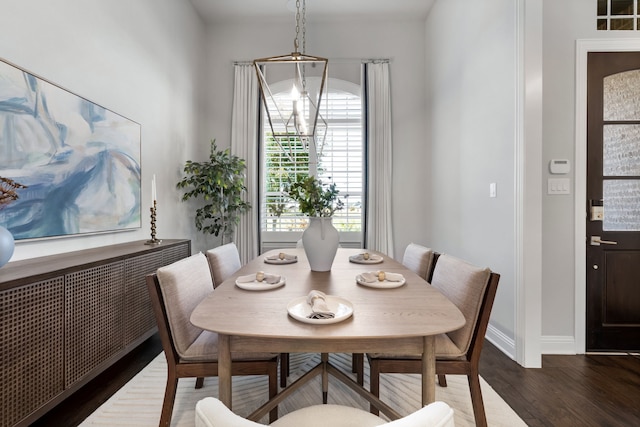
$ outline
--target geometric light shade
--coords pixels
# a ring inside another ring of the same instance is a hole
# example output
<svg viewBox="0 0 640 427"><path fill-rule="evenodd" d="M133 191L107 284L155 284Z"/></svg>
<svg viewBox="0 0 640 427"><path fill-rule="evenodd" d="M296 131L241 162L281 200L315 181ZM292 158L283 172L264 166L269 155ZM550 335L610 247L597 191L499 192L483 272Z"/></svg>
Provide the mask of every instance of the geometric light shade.
<svg viewBox="0 0 640 427"><path fill-rule="evenodd" d="M316 140L322 144L326 133L326 124L320 113L320 105L326 82L328 69L328 59L297 52L287 55L257 59L253 61L256 70L263 102L274 139L297 137L306 142L312 142ZM272 82L283 81L291 81L290 89L279 93L274 93L268 79Z"/></svg>

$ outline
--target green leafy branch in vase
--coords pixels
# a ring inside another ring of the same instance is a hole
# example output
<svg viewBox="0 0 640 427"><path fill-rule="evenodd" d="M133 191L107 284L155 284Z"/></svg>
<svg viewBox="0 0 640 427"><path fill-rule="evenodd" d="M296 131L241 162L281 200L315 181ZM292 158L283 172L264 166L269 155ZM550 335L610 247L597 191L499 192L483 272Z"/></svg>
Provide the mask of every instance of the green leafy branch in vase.
<svg viewBox="0 0 640 427"><path fill-rule="evenodd" d="M298 203L301 212L306 215L312 217L331 217L336 211L341 210L344 206L343 201L338 198L339 191L336 187L336 183L328 184L323 184L322 181L312 176L309 176L298 181L288 183L285 188L285 191L290 198Z"/></svg>

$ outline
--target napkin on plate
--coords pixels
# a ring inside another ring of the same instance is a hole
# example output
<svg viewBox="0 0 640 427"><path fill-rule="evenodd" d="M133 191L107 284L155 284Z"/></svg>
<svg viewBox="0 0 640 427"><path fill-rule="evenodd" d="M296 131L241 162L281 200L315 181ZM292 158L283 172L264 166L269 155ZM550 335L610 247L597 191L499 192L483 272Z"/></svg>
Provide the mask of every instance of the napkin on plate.
<svg viewBox="0 0 640 427"><path fill-rule="evenodd" d="M352 260L357 261L376 261L380 259L381 258L377 255L370 253L368 255L368 259L365 259L364 254L365 253L359 253L361 254L353 255L351 258Z"/></svg>
<svg viewBox="0 0 640 427"><path fill-rule="evenodd" d="M366 272L360 274L360 276L364 282L369 283L373 283L378 281L378 272ZM401 282L404 278L402 274L397 273L385 272L385 280L389 282Z"/></svg>
<svg viewBox="0 0 640 427"><path fill-rule="evenodd" d="M312 290L307 297L307 302L312 308L312 313L306 317L313 319L330 319L335 317L335 315L330 309L326 303L326 296L322 291Z"/></svg>
<svg viewBox="0 0 640 427"><path fill-rule="evenodd" d="M288 261L293 260L297 260L297 255L294 255L283 253L283 259L280 258L280 254L278 254L270 256L264 258L270 261L275 261L286 260Z"/></svg>
<svg viewBox="0 0 640 427"><path fill-rule="evenodd" d="M268 273L264 273L264 277L263 282L270 284L276 284L280 282L282 276ZM249 283L257 281L256 277L256 273L247 275L240 276L236 279L238 283Z"/></svg>

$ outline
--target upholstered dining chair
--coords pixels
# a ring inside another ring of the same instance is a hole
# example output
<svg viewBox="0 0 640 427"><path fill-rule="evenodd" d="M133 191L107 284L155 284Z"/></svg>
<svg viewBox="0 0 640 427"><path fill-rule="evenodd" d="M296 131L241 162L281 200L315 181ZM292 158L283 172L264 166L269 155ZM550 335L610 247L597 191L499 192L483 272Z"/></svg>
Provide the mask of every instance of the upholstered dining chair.
<svg viewBox="0 0 640 427"><path fill-rule="evenodd" d="M215 288L241 268L242 267L239 252L235 243L231 242L206 251L206 256L209 262ZM289 375L289 357L288 353L281 353L280 358L281 373L280 376L280 386L284 388L287 384L286 379Z"/></svg>
<svg viewBox="0 0 640 427"><path fill-rule="evenodd" d="M438 254L431 249L411 242L406 248L403 257L402 264L413 271L425 280L430 281L436 259Z"/></svg>
<svg viewBox="0 0 640 427"><path fill-rule="evenodd" d="M169 265L158 269L156 273L146 276L147 285L168 367L168 376L159 426L170 426L170 422L179 378L197 378L196 388L203 387L203 377L218 376L218 363L217 334L197 328L190 323L189 319L193 310L199 302L214 290L209 265L204 254L198 253ZM270 398L277 394L277 373L278 355L274 353L233 353L232 358L232 375L268 375L268 393ZM277 420L277 406L270 414L270 421Z"/></svg>
<svg viewBox="0 0 640 427"><path fill-rule="evenodd" d="M479 361L484 339L500 276L489 269L477 267L450 255L444 254L439 257L434 270L431 285L435 287L454 303L465 316L466 322L464 327L455 331L435 336L436 370L440 386L446 386L446 374L467 375L475 420L477 427L487 426L479 379ZM421 373L422 364L419 355L368 354L370 369L370 387L373 394L379 397L380 373ZM372 413L378 413L375 408L371 407Z"/></svg>
<svg viewBox="0 0 640 427"><path fill-rule="evenodd" d="M376 426L395 427L454 427L454 413L452 408L444 402L434 402L400 419L390 422L361 409L346 406L330 404L316 405L296 410L285 415L269 425L275 427L372 427ZM195 427L264 427L264 425L245 419L229 410L224 404L214 397L208 397L197 402L195 413Z"/></svg>
<svg viewBox="0 0 640 427"><path fill-rule="evenodd" d="M417 274L423 279L430 281L438 258L440 254L431 249L411 242L405 249L403 256L402 264ZM354 353L352 357L352 372L356 373L357 382L362 386L364 379L364 354Z"/></svg>
<svg viewBox="0 0 640 427"><path fill-rule="evenodd" d="M213 278L214 287L219 286L222 282L228 278L241 268L242 264L241 263L239 252L235 243L231 242L206 251L206 256L208 260Z"/></svg>

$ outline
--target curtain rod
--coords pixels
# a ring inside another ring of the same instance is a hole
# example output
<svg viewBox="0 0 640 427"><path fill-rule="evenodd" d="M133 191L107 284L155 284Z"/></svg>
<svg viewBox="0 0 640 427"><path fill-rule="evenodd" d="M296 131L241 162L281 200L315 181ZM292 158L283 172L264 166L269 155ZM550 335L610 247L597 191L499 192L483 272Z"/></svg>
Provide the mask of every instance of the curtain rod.
<svg viewBox="0 0 640 427"><path fill-rule="evenodd" d="M392 59L388 58L328 58L329 62L340 63L388 63L392 62ZM236 60L238 61L233 61L233 65L253 65L253 61L240 61Z"/></svg>

